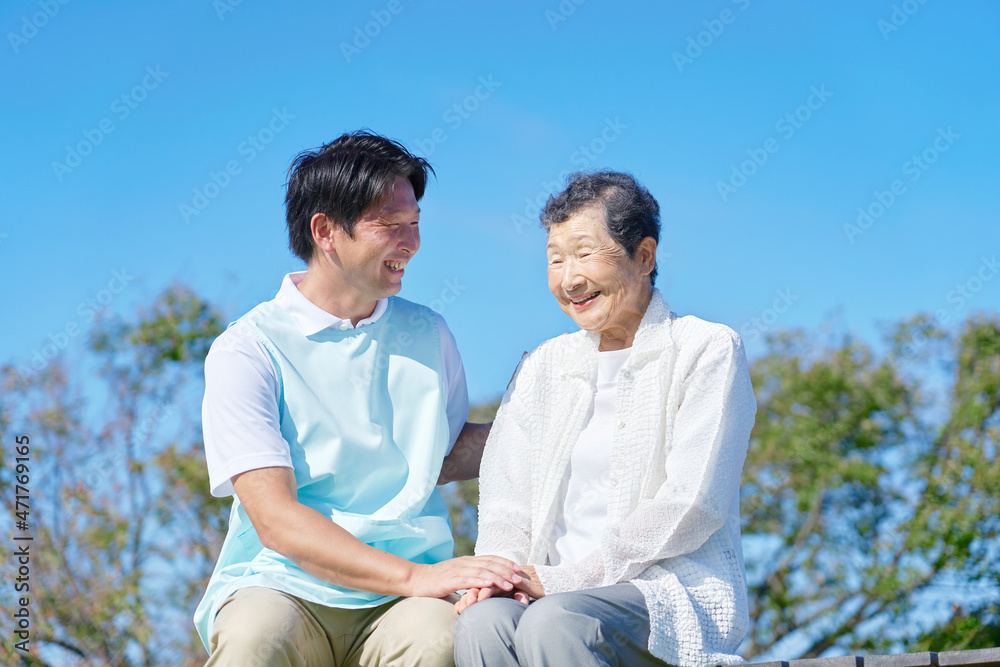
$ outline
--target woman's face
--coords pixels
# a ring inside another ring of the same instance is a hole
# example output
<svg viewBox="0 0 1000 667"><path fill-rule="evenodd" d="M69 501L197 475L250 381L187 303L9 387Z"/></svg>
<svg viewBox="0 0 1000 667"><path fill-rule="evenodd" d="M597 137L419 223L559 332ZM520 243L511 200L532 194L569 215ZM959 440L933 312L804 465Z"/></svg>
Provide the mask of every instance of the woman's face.
<svg viewBox="0 0 1000 667"><path fill-rule="evenodd" d="M622 338L629 346L650 298L651 290L649 277L655 262L655 239L644 238L631 259L624 248L612 239L606 228L603 209L599 204L581 210L562 223L549 228L547 250L549 287L560 306L582 329L602 333L602 341Z"/></svg>

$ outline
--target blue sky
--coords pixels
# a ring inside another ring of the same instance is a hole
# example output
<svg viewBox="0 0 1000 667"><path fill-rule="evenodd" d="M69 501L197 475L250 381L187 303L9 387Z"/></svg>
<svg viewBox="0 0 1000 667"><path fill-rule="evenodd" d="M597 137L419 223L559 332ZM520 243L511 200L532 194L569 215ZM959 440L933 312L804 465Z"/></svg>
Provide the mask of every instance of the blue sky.
<svg viewBox="0 0 1000 667"><path fill-rule="evenodd" d="M128 314L175 280L188 284L235 317L274 294L284 273L302 267L287 249L282 202L286 169L296 153L363 126L400 140L430 160L438 173L422 202L422 247L406 276L402 295L443 311L463 352L473 402L501 393L522 351L574 327L548 294L537 205L574 168L612 168L633 172L660 201L663 225L658 285L675 311L729 324L744 336L751 356L761 352L762 333L784 327L819 328L825 321L874 341L880 325L920 311L940 312L953 324L972 311L1000 306L997 152L1000 147L1000 4L986 0L906 2L766 3L756 0L619 4L599 0L486 3L384 1L349 3L196 1L127 3L21 0L4 4L0 58L3 199L0 203L0 278L6 284L0 358L24 364L64 343L69 355L79 348L97 307Z"/></svg>

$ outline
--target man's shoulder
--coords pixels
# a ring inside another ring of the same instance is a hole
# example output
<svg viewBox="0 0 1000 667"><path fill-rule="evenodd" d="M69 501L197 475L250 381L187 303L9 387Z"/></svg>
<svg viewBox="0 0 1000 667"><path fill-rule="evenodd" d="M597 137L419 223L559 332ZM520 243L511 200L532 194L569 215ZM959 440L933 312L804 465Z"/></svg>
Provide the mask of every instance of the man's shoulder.
<svg viewBox="0 0 1000 667"><path fill-rule="evenodd" d="M389 298L389 307L386 314L397 328L414 336L429 335L436 335L441 339L451 338L451 334L443 316L429 307L400 297L393 296Z"/></svg>
<svg viewBox="0 0 1000 667"><path fill-rule="evenodd" d="M231 329L235 324L250 325L246 327L249 332L250 327L255 326L264 321L271 320L277 313L284 313L287 317L287 311L279 305L277 299L272 299L258 304L236 319L230 326Z"/></svg>
<svg viewBox="0 0 1000 667"><path fill-rule="evenodd" d="M429 307L398 296L392 296L388 298L388 303L391 308L391 312L396 315L403 314L419 314L426 317L440 318L439 314Z"/></svg>
<svg viewBox="0 0 1000 667"><path fill-rule="evenodd" d="M273 375L273 365L270 356L261 340L241 318L229 324L227 328L212 342L205 361L206 371L213 368L232 368L232 363L243 364L248 363L260 369L271 369Z"/></svg>

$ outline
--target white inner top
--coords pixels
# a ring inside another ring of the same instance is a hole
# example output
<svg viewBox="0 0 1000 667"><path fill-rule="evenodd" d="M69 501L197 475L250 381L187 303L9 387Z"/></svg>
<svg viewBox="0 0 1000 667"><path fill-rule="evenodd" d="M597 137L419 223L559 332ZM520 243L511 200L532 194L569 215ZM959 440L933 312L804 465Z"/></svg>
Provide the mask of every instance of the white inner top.
<svg viewBox="0 0 1000 667"><path fill-rule="evenodd" d="M563 506L554 526L549 555L549 565L577 564L595 550L599 549L607 517L607 508L610 486L611 450L614 428L615 400L618 374L629 356L630 347L622 350L598 352L598 375L593 411L572 451L569 472Z"/></svg>

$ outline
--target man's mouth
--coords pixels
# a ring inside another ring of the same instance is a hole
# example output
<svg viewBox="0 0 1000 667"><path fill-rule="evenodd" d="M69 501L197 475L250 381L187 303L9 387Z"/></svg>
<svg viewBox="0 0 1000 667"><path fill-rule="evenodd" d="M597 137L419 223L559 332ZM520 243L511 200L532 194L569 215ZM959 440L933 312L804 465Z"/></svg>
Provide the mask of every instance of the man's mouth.
<svg viewBox="0 0 1000 667"><path fill-rule="evenodd" d="M402 272L407 262L401 261L385 261L384 265L392 271L395 272Z"/></svg>
<svg viewBox="0 0 1000 667"><path fill-rule="evenodd" d="M600 293L598 290L594 292L575 298L570 298L574 308L579 310L588 306L598 297Z"/></svg>

